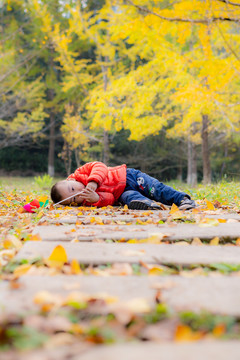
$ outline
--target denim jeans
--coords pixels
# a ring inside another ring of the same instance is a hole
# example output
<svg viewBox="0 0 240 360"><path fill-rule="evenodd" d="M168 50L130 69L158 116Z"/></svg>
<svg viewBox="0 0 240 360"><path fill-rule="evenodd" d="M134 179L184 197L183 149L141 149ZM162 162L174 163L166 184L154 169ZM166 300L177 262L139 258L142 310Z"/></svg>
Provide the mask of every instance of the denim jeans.
<svg viewBox="0 0 240 360"><path fill-rule="evenodd" d="M174 202L178 207L185 196L189 198L191 197L183 192L176 191L171 187L164 184L160 182L156 179L138 170L131 168L127 168L126 185L125 189L121 196L118 200L123 204L128 204L133 200L138 200L146 202L150 204L153 202L148 199L157 201L167 205L172 205Z"/></svg>

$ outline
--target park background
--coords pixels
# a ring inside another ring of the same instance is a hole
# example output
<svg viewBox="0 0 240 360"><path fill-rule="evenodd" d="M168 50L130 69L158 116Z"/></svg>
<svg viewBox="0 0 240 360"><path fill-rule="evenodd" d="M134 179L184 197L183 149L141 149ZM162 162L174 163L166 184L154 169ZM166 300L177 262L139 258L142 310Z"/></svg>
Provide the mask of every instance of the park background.
<svg viewBox="0 0 240 360"><path fill-rule="evenodd" d="M82 358L89 345L97 356L87 358L101 358L101 351L111 344L130 345L125 356L113 347L113 357L130 358L136 345L141 359L164 356L164 341L169 342L170 349L183 358L239 359L240 319L240 277L239 120L239 40L240 0L119 0L113 1L71 0L0 0L0 278L0 360L65 359ZM166 181L179 190L185 190L196 201L197 207L191 211L180 211L176 205L162 211L133 211L125 207L81 207L55 206L50 202L49 189L56 178L64 177L85 161L101 160L110 165L125 163ZM151 308L147 302L150 281L157 286L153 294ZM113 303L117 290L123 291L116 309L105 307ZM182 344L187 352L185 356L177 343L188 341L200 344ZM125 304L125 295L134 301ZM187 284L178 288L178 282ZM89 293L85 295L84 282ZM165 290L170 301L166 300Z"/></svg>
<svg viewBox="0 0 240 360"><path fill-rule="evenodd" d="M0 0L0 44L1 48L0 67L0 151L1 175L13 175L32 176L47 173L51 176L64 176L85 162L99 160L111 166L123 163L141 170L164 181L174 179L187 181L188 185L194 185L199 182L209 183L213 181L239 179L240 173L239 97L240 89L239 20L240 6L237 2L225 0L184 0L180 1L122 0L111 1L97 0L74 1L68 0Z"/></svg>

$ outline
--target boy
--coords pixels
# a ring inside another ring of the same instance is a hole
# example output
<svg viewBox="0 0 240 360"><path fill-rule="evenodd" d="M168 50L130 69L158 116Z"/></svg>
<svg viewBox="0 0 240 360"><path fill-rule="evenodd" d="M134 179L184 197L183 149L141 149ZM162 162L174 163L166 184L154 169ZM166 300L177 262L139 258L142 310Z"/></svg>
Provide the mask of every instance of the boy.
<svg viewBox="0 0 240 360"><path fill-rule="evenodd" d="M123 204L127 204L129 209L154 210L160 210L161 208L155 201L168 205L176 204L182 210L192 209L196 206L194 202L187 193L177 191L170 187L165 185L154 178L136 169L128 168L124 165L113 167L107 167L103 162L90 162L77 169L74 173L68 176L67 180L60 181L53 186L51 190L51 197L54 203L59 203L67 205L73 202L87 206L94 206L101 207L117 203L118 201Z"/></svg>

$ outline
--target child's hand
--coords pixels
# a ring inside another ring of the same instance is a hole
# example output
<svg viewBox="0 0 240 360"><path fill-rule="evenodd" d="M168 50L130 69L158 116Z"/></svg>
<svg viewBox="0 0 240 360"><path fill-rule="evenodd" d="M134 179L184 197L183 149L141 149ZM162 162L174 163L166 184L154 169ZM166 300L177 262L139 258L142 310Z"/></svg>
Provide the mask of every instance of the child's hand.
<svg viewBox="0 0 240 360"><path fill-rule="evenodd" d="M99 196L94 190L90 189L89 189L86 187L81 193L81 197L88 202L93 203L98 202L99 198Z"/></svg>
<svg viewBox="0 0 240 360"><path fill-rule="evenodd" d="M92 181L90 182L86 185L86 189L89 189L95 191L97 188L98 184L96 182Z"/></svg>

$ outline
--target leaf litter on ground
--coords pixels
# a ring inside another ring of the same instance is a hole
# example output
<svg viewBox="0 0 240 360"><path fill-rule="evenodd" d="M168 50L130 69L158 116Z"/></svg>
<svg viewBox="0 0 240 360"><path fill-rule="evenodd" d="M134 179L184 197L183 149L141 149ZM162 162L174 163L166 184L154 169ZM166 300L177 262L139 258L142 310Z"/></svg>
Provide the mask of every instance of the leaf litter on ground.
<svg viewBox="0 0 240 360"><path fill-rule="evenodd" d="M61 214L50 205L31 214L22 212L23 205L38 196L44 195L34 192L28 193L22 190L2 190L0 197L1 235L0 240L0 277L10 280L10 286L17 291L21 283L21 276L27 273L33 275L41 271L47 275L52 275L60 273L66 274L87 275L92 274L101 276L118 275L128 276L133 274L155 276L162 276L172 274L179 274L183 276L189 276L208 275L215 271L232 276L240 276L240 267L227 264L212 264L208 266L193 265L188 267L178 266L171 264L145 264L140 261L136 264L118 264L95 266L87 266L79 264L76 260L69 262L62 249L59 254L51 254L50 259L23 260L17 263L13 258L25 241L42 241L38 236L32 235L32 231L39 222L43 216L60 219L65 216L78 216L78 225L82 224L82 216L87 223L99 225L108 224L103 221L106 216L115 217L119 215L130 217L135 220L111 220L117 225L123 225L133 223L137 225L160 224L166 221L170 223L187 222L211 226L226 221L220 216L231 212L240 213L239 190L239 183L222 183L217 185L187 190L197 202L198 207L189 212L173 208L165 221L161 215L155 216L156 212L148 211L136 213L126 207L122 208L107 207L102 209L78 207L59 207ZM16 348L15 349L35 348L51 342L70 343L79 339L92 343L108 343L130 339L146 340L161 339L162 328L172 341L194 341L211 337L216 338L239 338L239 318L190 313L183 315L170 313L161 302L157 304L155 309L149 309L145 303L144 299L137 299L131 304L126 304L107 311L109 305L106 297L99 297L71 298L55 307L53 299L56 294L49 298L45 295L46 305L42 294L40 302L40 312L35 315L31 314L23 319L21 317L1 319L0 328L0 349ZM163 239L157 239L153 237L145 238L146 242L161 243ZM215 238L210 241L210 245L218 245L222 239ZM206 216L215 214L220 217L215 222ZM201 245L201 239L193 239L192 245ZM236 239L232 244L240 246L240 239ZM59 331L63 333L62 338L57 336ZM168 236L163 234L165 244ZM140 313L132 310L141 309ZM158 303L161 298L157 295Z"/></svg>

